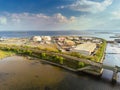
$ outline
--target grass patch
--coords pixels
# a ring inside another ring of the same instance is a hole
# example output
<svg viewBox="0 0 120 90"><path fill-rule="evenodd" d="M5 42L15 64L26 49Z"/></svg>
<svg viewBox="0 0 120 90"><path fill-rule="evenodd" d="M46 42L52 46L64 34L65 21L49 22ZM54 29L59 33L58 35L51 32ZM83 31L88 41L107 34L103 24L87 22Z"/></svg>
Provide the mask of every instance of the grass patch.
<svg viewBox="0 0 120 90"><path fill-rule="evenodd" d="M0 59L10 56L14 55L16 53L9 51L4 51L0 50Z"/></svg>

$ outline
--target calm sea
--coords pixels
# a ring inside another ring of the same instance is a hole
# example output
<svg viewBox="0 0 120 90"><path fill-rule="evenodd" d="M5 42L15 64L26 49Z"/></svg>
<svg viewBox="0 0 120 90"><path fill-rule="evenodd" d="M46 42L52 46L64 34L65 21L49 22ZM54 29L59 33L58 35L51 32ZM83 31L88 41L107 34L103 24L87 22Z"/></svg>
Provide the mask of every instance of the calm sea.
<svg viewBox="0 0 120 90"><path fill-rule="evenodd" d="M113 34L112 32L106 33L108 32L102 33L104 32L92 31L76 31L72 30L74 31L0 31L0 36L3 37L30 37L36 35L47 35L51 36L62 35L88 35L92 36L96 35L96 37L99 33L99 35L104 34L108 34L106 35Z"/></svg>

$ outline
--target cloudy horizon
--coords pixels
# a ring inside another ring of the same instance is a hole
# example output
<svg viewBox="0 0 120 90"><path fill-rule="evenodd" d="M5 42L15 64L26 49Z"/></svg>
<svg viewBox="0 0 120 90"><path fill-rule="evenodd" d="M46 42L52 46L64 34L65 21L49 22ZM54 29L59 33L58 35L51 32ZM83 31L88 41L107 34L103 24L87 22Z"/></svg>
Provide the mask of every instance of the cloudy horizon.
<svg viewBox="0 0 120 90"><path fill-rule="evenodd" d="M120 1L116 0L46 0L42 1L38 0L34 1L35 0L0 0L0 7L1 5L0 12L0 31L5 30L14 30L12 31L19 30L23 31L26 30L55 30L53 31L62 30L120 30L120 24L119 26L120 20L120 4L119 6Z"/></svg>

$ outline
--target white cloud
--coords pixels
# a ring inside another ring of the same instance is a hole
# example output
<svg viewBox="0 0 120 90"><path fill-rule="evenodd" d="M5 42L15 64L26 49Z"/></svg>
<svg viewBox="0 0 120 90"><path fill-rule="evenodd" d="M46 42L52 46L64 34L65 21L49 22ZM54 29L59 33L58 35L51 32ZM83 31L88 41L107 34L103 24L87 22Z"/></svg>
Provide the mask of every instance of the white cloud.
<svg viewBox="0 0 120 90"><path fill-rule="evenodd" d="M58 23L69 23L75 20L75 17L73 16L69 17L71 18L67 18L67 17L62 15L61 13L57 13L52 16L49 16L41 13L39 14L34 14L26 13L23 13L19 14L9 14L8 18L9 16L9 20L10 19L13 21L18 21L16 22L21 21L26 21L24 20L28 21L33 20L38 22L42 22L42 24L44 20L44 22L48 22L53 23L53 22Z"/></svg>
<svg viewBox="0 0 120 90"><path fill-rule="evenodd" d="M72 16L70 18L71 23L72 21L73 23L76 19L76 17Z"/></svg>
<svg viewBox="0 0 120 90"><path fill-rule="evenodd" d="M103 14L89 14L83 15L76 17L72 16L68 18L68 17L65 16L60 13L57 13L51 16L41 13L36 14L28 13L18 13L20 14L14 13L9 13L2 15L1 13L0 20L0 30L6 30L4 29L9 30L74 30L72 29L81 30L98 29L107 29L109 30L115 28L120 28L119 24L120 22L117 18L117 20L115 19L110 19L110 16L109 16L105 14L101 15ZM120 19L120 12L119 10L114 12L111 14L115 17Z"/></svg>
<svg viewBox="0 0 120 90"><path fill-rule="evenodd" d="M61 14L62 13L58 13L56 14L52 17L56 23L69 23L75 20L75 17L73 16L72 15L69 19Z"/></svg>
<svg viewBox="0 0 120 90"><path fill-rule="evenodd" d="M120 19L120 10L112 12L112 19Z"/></svg>
<svg viewBox="0 0 120 90"><path fill-rule="evenodd" d="M61 5L63 6L58 6L57 9L62 9L66 7L66 6Z"/></svg>
<svg viewBox="0 0 120 90"><path fill-rule="evenodd" d="M40 14L42 13L38 14L35 15L34 13L33 16L35 16L39 18L49 19L50 17L44 14Z"/></svg>
<svg viewBox="0 0 120 90"><path fill-rule="evenodd" d="M27 13L18 13L20 14L14 13L8 13L5 15L3 16L5 17L1 16L0 17L0 24L6 24L7 27L8 25L10 30L10 28L12 29L14 25L14 29L16 27L18 29L32 29L30 30L35 29L37 30L42 29L59 29L63 27L65 26L63 25L69 24L74 22L76 18L73 16L72 16L69 18L65 16L60 13L57 13L51 16L46 15L41 13L37 14Z"/></svg>
<svg viewBox="0 0 120 90"><path fill-rule="evenodd" d="M0 17L0 24L3 25L7 24L7 18L5 17Z"/></svg>
<svg viewBox="0 0 120 90"><path fill-rule="evenodd" d="M88 0L78 0L76 1L72 4L70 5L57 7L62 9L65 8L69 8L73 10L78 11L86 12L95 13L103 11L110 5L112 4L113 0L105 0L101 2L97 2Z"/></svg>
<svg viewBox="0 0 120 90"><path fill-rule="evenodd" d="M118 23L120 23L120 22L118 19L116 23L116 20L112 20L111 21L110 16L98 14L93 14L95 15L91 14L87 15L89 14L85 15L84 15L77 17L76 16L76 21L75 22L68 26L65 27L69 29L67 30L71 29L82 30L110 30L118 28L120 28L120 26L118 26L119 24Z"/></svg>

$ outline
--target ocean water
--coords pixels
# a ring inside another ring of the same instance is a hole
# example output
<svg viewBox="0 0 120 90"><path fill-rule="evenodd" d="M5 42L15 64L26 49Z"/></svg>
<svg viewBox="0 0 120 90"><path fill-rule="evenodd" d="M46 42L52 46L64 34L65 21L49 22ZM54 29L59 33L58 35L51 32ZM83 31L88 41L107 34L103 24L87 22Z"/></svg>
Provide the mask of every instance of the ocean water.
<svg viewBox="0 0 120 90"><path fill-rule="evenodd" d="M92 31L76 31L72 30L74 31L0 31L0 36L3 37L9 38L16 37L29 37L37 35L41 35L39 36L46 35L44 36L48 35L50 36L63 35L71 35L86 36L90 36L103 37L108 39L108 37L113 35L113 32L106 32L102 33L104 32Z"/></svg>
<svg viewBox="0 0 120 90"><path fill-rule="evenodd" d="M0 36L3 37L9 38L16 37L29 37L37 35L43 36L42 35L46 36L47 35L51 36L62 35L86 35L90 34L88 35L92 34L92 32L82 31L0 31Z"/></svg>

